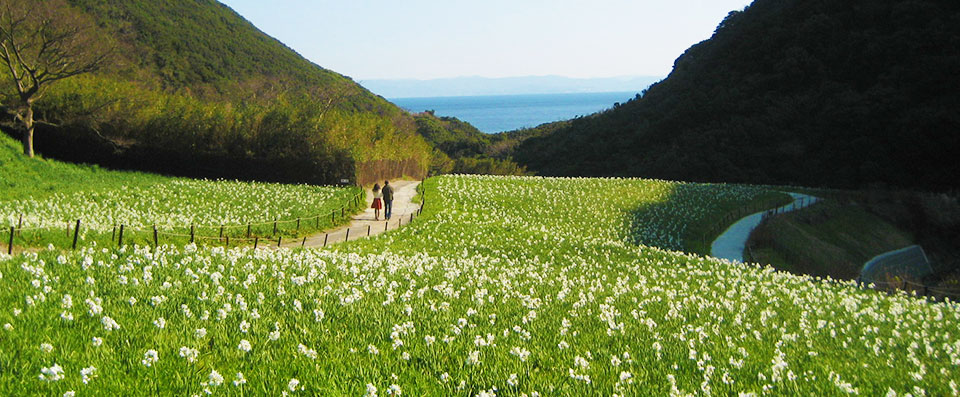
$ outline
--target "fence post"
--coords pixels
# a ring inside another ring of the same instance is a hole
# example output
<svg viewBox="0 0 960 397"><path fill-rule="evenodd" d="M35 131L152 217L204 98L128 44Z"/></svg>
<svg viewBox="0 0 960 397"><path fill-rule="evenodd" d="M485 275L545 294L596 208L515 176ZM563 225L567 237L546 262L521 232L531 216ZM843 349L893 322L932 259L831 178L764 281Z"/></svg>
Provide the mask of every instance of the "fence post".
<svg viewBox="0 0 960 397"><path fill-rule="evenodd" d="M350 229L349 226L346 230L345 238L345 242L349 240L349 235Z"/></svg>
<svg viewBox="0 0 960 397"><path fill-rule="evenodd" d="M246 238L248 238L249 239L251 235L251 224L248 223L247 228L246 234Z"/></svg>
<svg viewBox="0 0 960 397"><path fill-rule="evenodd" d="M258 246L259 237L256 237L255 239L254 248L255 250Z"/></svg>
<svg viewBox="0 0 960 397"><path fill-rule="evenodd" d="M224 225L221 225L220 227L219 234L219 238L222 239L223 237L224 229Z"/></svg>
<svg viewBox="0 0 960 397"><path fill-rule="evenodd" d="M296 229L298 231L300 230L301 218L297 218Z"/></svg>
<svg viewBox="0 0 960 397"><path fill-rule="evenodd" d="M368 229L367 236L368 238L371 234L371 231L372 225L368 225Z"/></svg>
<svg viewBox="0 0 960 397"><path fill-rule="evenodd" d="M343 207L341 207L341 218L345 217L345 208Z"/></svg>
<svg viewBox="0 0 960 397"><path fill-rule="evenodd" d="M305 236L302 241L301 246L302 247L304 247L307 239L307 237Z"/></svg>
<svg viewBox="0 0 960 397"><path fill-rule="evenodd" d="M225 247L229 248L229 236L230 235L226 236L225 241Z"/></svg>
<svg viewBox="0 0 960 397"><path fill-rule="evenodd" d="M277 232L277 218L275 217L273 225L273 236L276 236Z"/></svg>
<svg viewBox="0 0 960 397"><path fill-rule="evenodd" d="M195 241L195 226L191 224L190 233L190 243L194 243Z"/></svg>
<svg viewBox="0 0 960 397"><path fill-rule="evenodd" d="M120 225L118 243L118 247L120 247L122 246L123 236L124 225L122 224Z"/></svg>
<svg viewBox="0 0 960 397"><path fill-rule="evenodd" d="M327 233L325 233L324 241L323 246L324 248L327 245L329 234Z"/></svg>
<svg viewBox="0 0 960 397"><path fill-rule="evenodd" d="M156 225L153 225L153 237L154 247L157 247L158 245L158 231Z"/></svg>
<svg viewBox="0 0 960 397"><path fill-rule="evenodd" d="M410 221L409 219L408 224L412 222L414 218L414 214L412 212L410 215Z"/></svg>
<svg viewBox="0 0 960 397"><path fill-rule="evenodd" d="M78 219L75 226L73 240L72 249L75 250L77 246L79 230L80 228L80 219Z"/></svg>
<svg viewBox="0 0 960 397"><path fill-rule="evenodd" d="M113 226L111 238L111 242L115 240L116 238L116 224L113 225Z"/></svg>
<svg viewBox="0 0 960 397"><path fill-rule="evenodd" d="M384 233L385 232L388 230L389 221L385 221Z"/></svg>
<svg viewBox="0 0 960 397"><path fill-rule="evenodd" d="M282 236L278 237L278 242L277 247L280 248L281 246L282 240Z"/></svg>
<svg viewBox="0 0 960 397"><path fill-rule="evenodd" d="M11 226L10 228L10 232L8 244L8 249L7 253L8 255L12 255L13 242L15 230L15 226Z"/></svg>

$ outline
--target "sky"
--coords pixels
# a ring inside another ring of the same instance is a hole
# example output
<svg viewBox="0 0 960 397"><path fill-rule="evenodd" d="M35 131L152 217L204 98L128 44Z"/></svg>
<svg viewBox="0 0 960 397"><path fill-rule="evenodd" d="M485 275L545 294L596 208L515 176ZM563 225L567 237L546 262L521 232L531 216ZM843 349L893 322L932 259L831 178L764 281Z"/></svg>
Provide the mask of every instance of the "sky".
<svg viewBox="0 0 960 397"><path fill-rule="evenodd" d="M503 77L554 75L579 78L630 76L666 76L679 56L692 45L709 38L718 24L731 10L741 10L752 1L746 0L408 0L220 0L267 34L279 40L316 64L358 80L371 79L430 79L468 76Z"/></svg>

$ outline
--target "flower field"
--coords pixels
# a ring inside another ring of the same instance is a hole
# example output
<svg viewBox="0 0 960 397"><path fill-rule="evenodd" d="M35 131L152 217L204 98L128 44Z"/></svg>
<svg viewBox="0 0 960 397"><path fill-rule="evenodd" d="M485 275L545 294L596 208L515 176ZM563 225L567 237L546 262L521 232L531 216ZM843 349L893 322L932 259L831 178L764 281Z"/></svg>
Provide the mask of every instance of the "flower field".
<svg viewBox="0 0 960 397"><path fill-rule="evenodd" d="M25 230L17 236L25 236L20 243L29 246L42 246L48 243L64 246L71 242L72 233L64 233L65 228L74 227L77 219L81 219L81 240L89 238L106 243L105 235L116 239L117 226L124 225L128 233L128 241L133 241L132 236L137 234L141 243L150 242L154 224L165 235L186 236L193 224L196 234L220 237L220 225L225 225L224 235L235 237L246 237L246 225L251 224L252 234L273 235L273 220L281 220L277 232L289 232L295 228L296 219L303 218L301 233L328 227L340 220L340 207L345 206L352 211L359 206L359 200L355 200L361 189L303 185L292 185L231 181L212 181L169 178L149 185L52 194L39 198L24 198L0 202L0 224L20 226ZM336 211L335 218L329 215Z"/></svg>
<svg viewBox="0 0 960 397"><path fill-rule="evenodd" d="M799 276L636 244L682 244L689 223L708 220L728 205L752 201L765 193L757 188L614 179L562 179L447 176L426 181L424 214L404 229L322 250L276 250L186 246L85 248L72 253L49 249L0 261L0 394L85 395L297 394L312 395L738 395L957 395L960 379L960 307L954 303L931 303L902 294L888 295L837 282Z"/></svg>

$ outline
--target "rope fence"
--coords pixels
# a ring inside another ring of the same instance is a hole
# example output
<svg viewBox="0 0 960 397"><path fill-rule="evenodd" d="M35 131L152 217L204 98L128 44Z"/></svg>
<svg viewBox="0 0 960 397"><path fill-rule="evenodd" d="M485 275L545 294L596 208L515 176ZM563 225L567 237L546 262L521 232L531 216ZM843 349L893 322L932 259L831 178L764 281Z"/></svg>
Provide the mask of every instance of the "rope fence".
<svg viewBox="0 0 960 397"><path fill-rule="evenodd" d="M281 219L235 224L194 224L187 226L165 226L133 227L123 224L115 224L110 231L110 243L120 247L132 241L158 246L165 241L178 241L211 245L236 246L253 243L254 248L265 247L282 247L284 241L294 241L302 228L311 226L317 230L329 220L329 227L337 226L337 220L345 220L348 215L348 209L363 208L365 204L362 199L364 192L360 192L343 203L338 210L334 208L330 212L292 219ZM12 255L19 237L22 249L32 247L31 242L37 242L45 235L50 236L57 229L64 228L64 237L72 250L76 250L80 241L83 219L65 222L61 221L23 228L23 214L19 214L16 226L10 226L6 246L8 255ZM346 228L341 238L339 233L324 233L322 246L337 242L349 241L352 233L355 239L364 235L369 236L373 234L373 224L362 228ZM411 214L398 217L394 226L393 220L384 222L384 232L410 223L423 212L426 195L422 184L417 187L420 198L420 206ZM309 242L319 244L319 235L312 238L305 236L300 240L300 245L304 246ZM295 234L287 240L280 234L291 231ZM28 236L24 237L24 231Z"/></svg>
<svg viewBox="0 0 960 397"><path fill-rule="evenodd" d="M122 224L115 224L110 231L110 242L123 247L125 236L128 243L132 237L137 237L136 241L150 242L155 246L160 245L161 237L166 236L167 240L174 239L189 240L192 244L201 241L216 241L225 245L254 242L257 246L260 241L282 243L283 236L279 234L292 232L297 235L302 229L312 227L319 230L321 226L327 226L327 219L330 227L336 226L338 221L347 218L347 210L363 207L362 198L365 193L361 192L343 202L338 211L335 207L331 211L293 219L278 219L238 224L194 224L187 226L143 226L133 227ZM83 226L82 218L75 221L57 221L48 223L41 221L39 225L23 227L24 214L19 214L16 224L10 226L5 241L7 254L12 256L15 246L19 245L21 249L27 249L42 241L43 237L53 236L56 230L64 229L64 238L71 249L77 249L80 239ZM100 233L107 233L102 230L88 229Z"/></svg>

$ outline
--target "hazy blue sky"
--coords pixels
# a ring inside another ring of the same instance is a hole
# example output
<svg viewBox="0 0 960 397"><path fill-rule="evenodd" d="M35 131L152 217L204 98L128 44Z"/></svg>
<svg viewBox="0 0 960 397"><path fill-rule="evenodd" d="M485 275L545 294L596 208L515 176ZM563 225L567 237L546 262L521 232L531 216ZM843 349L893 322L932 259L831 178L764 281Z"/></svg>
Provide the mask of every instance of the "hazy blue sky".
<svg viewBox="0 0 960 397"><path fill-rule="evenodd" d="M412 78L423 79L468 76L499 77L541 75L557 75L582 78L639 75L667 76L674 60L693 44L709 38L717 25L732 10L741 10L752 1L746 0L408 0L377 1L371 0L221 0L266 33L276 38L317 64L358 80L382 78Z"/></svg>

